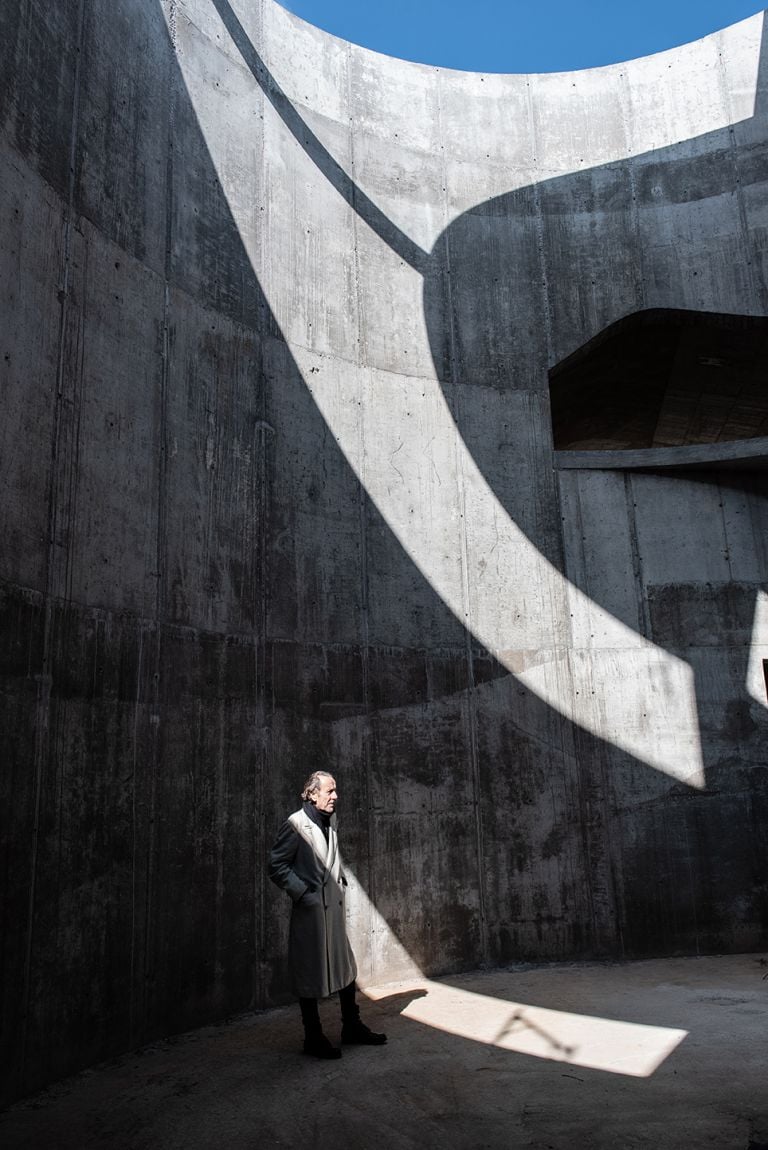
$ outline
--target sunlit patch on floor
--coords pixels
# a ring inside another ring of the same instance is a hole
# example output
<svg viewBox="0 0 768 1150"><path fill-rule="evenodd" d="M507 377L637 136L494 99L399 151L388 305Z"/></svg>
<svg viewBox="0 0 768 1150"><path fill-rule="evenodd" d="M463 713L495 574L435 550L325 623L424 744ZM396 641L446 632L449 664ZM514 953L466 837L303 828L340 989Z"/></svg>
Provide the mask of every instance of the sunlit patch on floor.
<svg viewBox="0 0 768 1150"><path fill-rule="evenodd" d="M521 1054L631 1077L650 1077L687 1036L688 1031L560 1011L478 994L467 990L424 979L396 985L399 992L419 994L401 1012L403 1017L449 1034ZM365 994L374 1001L392 994L393 986L367 989Z"/></svg>

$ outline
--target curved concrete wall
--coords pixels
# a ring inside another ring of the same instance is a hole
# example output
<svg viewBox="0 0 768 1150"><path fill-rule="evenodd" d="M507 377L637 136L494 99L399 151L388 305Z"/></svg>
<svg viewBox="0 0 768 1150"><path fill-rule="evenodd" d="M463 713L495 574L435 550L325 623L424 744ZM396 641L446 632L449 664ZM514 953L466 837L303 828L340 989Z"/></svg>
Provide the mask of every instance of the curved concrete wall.
<svg viewBox="0 0 768 1150"><path fill-rule="evenodd" d="M365 979L395 977L411 964L433 973L515 960L758 948L766 940L766 766L768 622L765 477L750 473L651 474L555 466L548 403L548 369L622 316L649 307L765 315L767 210L763 16L671 53L587 73L538 76L470 76L390 60L332 39L267 0L116 0L106 21L97 4L13 0L0 13L2 140L2 624L4 873L3 1050L12 1095L153 1037L285 998L286 907L265 882L263 856L307 769L331 766L341 784L343 844L355 876L350 923Z"/></svg>

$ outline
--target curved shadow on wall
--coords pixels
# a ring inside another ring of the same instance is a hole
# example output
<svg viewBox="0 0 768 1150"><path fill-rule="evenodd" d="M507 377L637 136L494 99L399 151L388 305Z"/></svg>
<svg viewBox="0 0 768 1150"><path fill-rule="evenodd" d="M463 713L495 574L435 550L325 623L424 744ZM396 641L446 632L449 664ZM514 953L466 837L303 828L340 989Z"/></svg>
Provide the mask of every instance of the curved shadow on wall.
<svg viewBox="0 0 768 1150"><path fill-rule="evenodd" d="M550 180L506 194L467 210L445 230L428 253L413 243L351 179L305 122L270 73L226 0L211 0L232 39L267 98L316 167L374 233L424 278L424 310L436 376L444 386L446 401L463 440L502 507L549 563L580 586L578 572L565 570L561 527L555 503L542 515L526 486L509 484L506 464L501 462L499 437L478 434L471 388L496 389L510 400L518 394L545 397L546 342L531 335L547 326L541 317L549 312L554 331L580 332L579 345L643 305L644 282L672 285L670 294L684 296L680 267L690 265L695 279L697 263L722 259L722 249L705 256L696 214L697 204L738 186L739 197L760 180L765 143L752 149L743 163L736 154L730 127L655 152ZM611 313L596 315L590 308L589 278L600 274L600 258L612 259L628 234L636 246L624 259L625 282L617 287ZM660 199L675 216L676 243L653 243ZM768 299L762 268L752 267L752 301ZM764 32L754 120L761 119L766 50ZM593 229L578 226L583 213L600 222L602 253L597 254ZM732 300L718 297L716 284L707 310L727 310ZM626 615L622 621L642 632L644 622ZM632 268L633 261L642 267L642 283ZM637 223L645 212L651 212L650 224ZM538 437L546 441L550 429L541 426ZM511 422L520 417L520 409L511 408ZM545 250L542 265L541 244L542 220ZM580 587L594 599L594 588Z"/></svg>
<svg viewBox="0 0 768 1150"><path fill-rule="evenodd" d="M341 196L379 237L422 275L433 363L462 436L506 512L553 565L574 580L574 573L565 572L559 523L532 519L530 493L499 481L498 443L471 434L470 386L495 383L504 391L546 389L539 348L524 352L524 332L536 328L536 310L542 306L538 221L559 220L560 259L574 281L574 268L594 269L593 237L566 228L584 205L604 222L654 205L660 181L668 201L684 206L731 188L735 178L735 155L730 128L632 160L632 165L618 162L509 193L462 214L426 254L392 223L328 153L271 76L226 0L211 0L253 75L299 144ZM505 743L524 792L511 801L519 810L532 801L530 781L538 776L543 794L552 783L545 779L544 760L558 759L565 787L559 799L562 820L548 820L548 836L533 847L530 820L521 828L509 827L509 782L484 781L482 881L488 906L507 906L515 920L515 880L497 887L500 871L520 876L532 851L548 860L559 847L586 860L586 905L574 918L584 923L588 950L613 920L622 923L629 950L645 950L666 895L648 893L647 877L654 871L662 838L685 841L694 822L701 857L708 857L728 820L729 799L723 799L716 814L704 799L692 816L684 801L695 796L682 785L660 788L669 802L661 830L654 813L632 814L637 824L631 828L619 794L631 775L648 769L632 757L555 714L533 694L509 677L492 652L476 649L469 669L477 685L477 759L492 758ZM444 780L451 754L420 754L417 726L423 721L406 711L409 703L423 701L420 690L410 700L402 676L394 697L383 686L398 678L377 667L370 677L375 759L394 773L399 795L412 793L401 813L418 819L420 800ZM391 894L385 918L421 960L432 950L414 937L398 907L407 905L407 893L394 869L368 881ZM521 933L532 938L565 929L577 951L579 927L568 927L553 906L532 916ZM665 283L677 273L669 249L665 254L643 252L645 277ZM499 922L489 943L493 958L507 958L520 952L521 938ZM514 309L499 314L493 282L515 270ZM474 934L461 897L447 900L462 909L450 922L441 914L439 933ZM495 344L514 318L517 356L513 366ZM554 287L551 302L564 324L573 326L573 300L560 299ZM529 841L511 861L505 849L495 858L489 845L516 841ZM692 905L712 905L702 889L693 894L690 874L684 881ZM561 909L580 896L567 882L560 886ZM374 807L384 808L386 784L374 782ZM615 315L601 317L604 324L620 317L628 301L617 299ZM723 752L708 748L709 766L718 766ZM672 863L667 891L683 879ZM398 733L383 734L390 708ZM761 77L765 76L766 45L762 47ZM680 903L672 915L686 915ZM397 849L384 857L403 858ZM401 730L407 714L407 739ZM666 643L675 639L667 627Z"/></svg>

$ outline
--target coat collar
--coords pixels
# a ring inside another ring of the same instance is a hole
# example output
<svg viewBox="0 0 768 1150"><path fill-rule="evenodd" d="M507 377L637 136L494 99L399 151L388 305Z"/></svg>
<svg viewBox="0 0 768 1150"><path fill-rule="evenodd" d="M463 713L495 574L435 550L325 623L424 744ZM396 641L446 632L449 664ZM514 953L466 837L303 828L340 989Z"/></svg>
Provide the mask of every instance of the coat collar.
<svg viewBox="0 0 768 1150"><path fill-rule="evenodd" d="M326 842L325 836L322 830L306 813L303 808L297 813L299 817L299 825L306 840L310 842L317 857L326 870L330 871L334 864L337 853L337 839L335 827L336 820L334 815L330 821L328 841Z"/></svg>

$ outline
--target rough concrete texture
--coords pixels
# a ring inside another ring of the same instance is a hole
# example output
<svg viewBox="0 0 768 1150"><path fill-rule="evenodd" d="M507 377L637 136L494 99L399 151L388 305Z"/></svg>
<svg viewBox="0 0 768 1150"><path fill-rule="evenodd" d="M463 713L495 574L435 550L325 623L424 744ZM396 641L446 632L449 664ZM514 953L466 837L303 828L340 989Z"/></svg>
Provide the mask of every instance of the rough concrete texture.
<svg viewBox="0 0 768 1150"><path fill-rule="evenodd" d="M425 979L374 988L375 1002L363 1004L367 1019L388 1033L388 1045L381 1049L345 1048L341 1062L321 1063L301 1055L297 1007L286 1007L159 1043L58 1085L0 1117L0 1137L6 1150L85 1150L90 1147L114 1150L211 1150L215 1147L305 1147L368 1150L371 1146L541 1150L634 1148L716 1150L762 1150L768 1143L768 1098L765 1091L768 1015L764 977L768 967L755 956L658 960L617 966L572 966L466 975L438 983ZM338 1031L336 1002L327 1002L322 1011L329 1035Z"/></svg>
<svg viewBox="0 0 768 1150"><path fill-rule="evenodd" d="M331 767L340 783L342 844L354 875L350 927L366 983L516 961L755 950L768 933L768 508L764 474L749 467L750 452L697 454L693 472L654 460L655 471L558 465L553 448L548 371L627 315L646 310L765 317L768 219L764 21L762 14L693 45L623 65L569 75L473 76L389 60L336 40L294 18L272 0L114 0L105 14L95 1L8 0L0 9L0 280L2 295L0 807L3 817L2 1097L11 1098L106 1057L247 1008L285 1002L286 904L265 882L264 854L308 767ZM723 355L719 342L691 358L705 372Z"/></svg>

